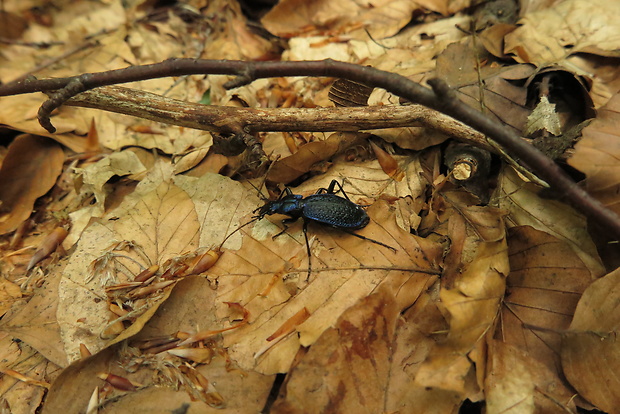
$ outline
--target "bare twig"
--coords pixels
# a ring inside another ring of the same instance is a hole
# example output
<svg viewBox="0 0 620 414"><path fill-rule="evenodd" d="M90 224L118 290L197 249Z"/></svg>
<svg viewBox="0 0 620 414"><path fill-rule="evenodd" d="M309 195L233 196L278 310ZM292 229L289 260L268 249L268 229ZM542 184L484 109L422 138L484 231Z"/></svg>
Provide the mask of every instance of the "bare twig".
<svg viewBox="0 0 620 414"><path fill-rule="evenodd" d="M243 108L198 104L164 97L148 92L116 86L100 88L82 93L67 101L66 105L92 108L134 116L159 122L201 130L223 133L234 133L242 130L247 133L274 131L297 131L316 132L339 131L358 131L399 127L426 126L462 141L494 152L483 134L454 119L434 110L418 105L398 106L307 108Z"/></svg>
<svg viewBox="0 0 620 414"><path fill-rule="evenodd" d="M507 149L511 154L520 159L561 194L578 209L604 228L620 238L620 218L579 186L554 162L532 146L520 139L517 134L460 101L446 83L438 79L430 80L433 91L400 75L364 66L330 60L293 62L256 62L180 59L170 59L160 63L92 74L85 74L70 78L39 80L30 79L0 86L0 96L63 89L71 83L72 90L65 90L41 107L39 114L42 125L53 128L48 120L52 111L73 96L74 91L90 90L97 87L161 77L197 74L216 74L233 75L237 77L224 86L231 88L241 86L259 78L293 76L337 77L384 89L407 100L442 112L480 131Z"/></svg>

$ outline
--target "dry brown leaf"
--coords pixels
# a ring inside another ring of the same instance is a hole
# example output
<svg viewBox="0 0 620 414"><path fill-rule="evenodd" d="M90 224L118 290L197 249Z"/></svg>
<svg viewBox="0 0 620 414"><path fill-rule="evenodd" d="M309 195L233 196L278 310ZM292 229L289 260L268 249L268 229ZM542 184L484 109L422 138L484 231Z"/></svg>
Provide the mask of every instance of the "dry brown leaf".
<svg viewBox="0 0 620 414"><path fill-rule="evenodd" d="M603 0L565 0L548 8L527 14L519 21L519 27L505 37L505 52L513 54L516 60L523 63L532 63L539 67L561 62L571 54L581 52L597 54L604 56L619 56L617 51L620 46L620 30L616 22L617 18L620 14L620 3ZM598 16L595 18L584 18L584 16Z"/></svg>
<svg viewBox="0 0 620 414"><path fill-rule="evenodd" d="M559 332L568 329L575 309L583 291L593 280L588 270L567 244L546 233L538 231L528 226L510 228L508 243L511 272L507 279L507 291L502 312L502 320L495 337L527 351L530 356L546 364L551 370L559 371L560 366L559 359L560 341Z"/></svg>
<svg viewBox="0 0 620 414"><path fill-rule="evenodd" d="M22 297L22 293L20 287L14 283L4 278L0 280L0 318L13 306L16 301ZM0 327L1 330L1 324Z"/></svg>
<svg viewBox="0 0 620 414"><path fill-rule="evenodd" d="M620 404L620 380L617 374L620 370L620 347L618 343L618 333L620 329L620 309L618 305L620 294L620 270L618 269L591 284L585 291L577 306L573 320L570 326L570 331L563 335L561 355L563 369L567 379L584 398L601 410L611 413L616 413Z"/></svg>
<svg viewBox="0 0 620 414"><path fill-rule="evenodd" d="M488 375L485 382L486 407L488 412L499 413L507 412L514 413L555 413L559 414L577 412L574 403L574 392L561 385L559 378L553 376L543 364L532 358L526 351L497 340L490 340L489 347L489 354Z"/></svg>
<svg viewBox="0 0 620 414"><path fill-rule="evenodd" d="M510 126L520 134L526 123L530 110L525 106L527 97L527 89L521 86L517 86L510 80L519 79L525 79L533 73L534 69L527 65L518 65L506 68L500 66L484 64L488 56L478 48L475 47L471 40L465 43L454 43L448 46L437 58L437 64L436 75L446 81L459 92L460 99L478 110L482 110L486 114L497 121ZM453 70L456 66L460 70ZM479 85L481 80L484 85Z"/></svg>
<svg viewBox="0 0 620 414"><path fill-rule="evenodd" d="M599 111L596 119L582 131L582 138L575 146L575 154L567 161L570 165L586 174L585 184L588 192L601 201L605 206L620 215L620 164L618 160L620 156L620 94L617 94L603 107Z"/></svg>
<svg viewBox="0 0 620 414"><path fill-rule="evenodd" d="M475 398L476 393L482 388L484 377L484 365L486 358L482 344L484 338L494 325L505 290L505 277L509 272L509 268L503 219L505 212L489 207L470 207L453 203L454 209L450 218L450 236L453 242L446 261L445 276L442 280L441 299L440 305L446 314L450 326L447 337L433 348L416 374L416 383L422 386L439 388L456 392L464 398ZM454 198L459 194L454 194L450 199Z"/></svg>
<svg viewBox="0 0 620 414"><path fill-rule="evenodd" d="M219 16L212 23L212 27L206 33L205 46L202 54L205 59L266 60L273 56L274 43L266 39L250 29L246 18L237 0L217 0L209 2L207 7L201 12L206 16L213 15Z"/></svg>
<svg viewBox="0 0 620 414"><path fill-rule="evenodd" d="M77 361L65 370L50 392L45 412L56 412L59 407L65 407L62 412L77 413L83 412L94 386L103 384L95 374L112 370L114 374L144 384L144 388L107 402L102 412L132 412L137 407L142 411L158 413L169 412L184 403L191 405L188 412L225 413L244 413L257 412L262 408L271 388L273 377L231 369L223 356L216 356L210 363L196 369L212 384L216 384L226 408L213 408L200 401L194 401L187 391L192 392L191 377L185 376L181 368L184 360L164 355L142 355L136 349L128 350L121 347L111 347L86 360ZM221 326L214 313L216 293L207 279L193 276L183 279L175 286L165 307L160 307L155 314L145 325L143 329L134 339L138 341L170 335L178 331L188 332L196 329L215 329ZM220 348L221 339L214 338L210 346L215 346L217 351L226 352ZM123 370L118 362L129 369L133 373ZM71 389L73 393L66 393L66 389ZM176 389L179 384L181 389Z"/></svg>
<svg viewBox="0 0 620 414"><path fill-rule="evenodd" d="M388 412L395 411L413 413L440 413L453 412L461 403L462 397L456 392L421 386L414 381L419 368L435 344L447 332L448 326L442 314L437 306L437 298L431 296L427 291L422 294L411 307L399 318L392 357L390 377L386 407Z"/></svg>
<svg viewBox="0 0 620 414"><path fill-rule="evenodd" d="M52 363L34 349L25 344L13 340L12 335L2 333L0 341L0 356L2 363L0 370L0 398L3 402L3 409L12 414L31 414L38 411L47 391L44 386L35 385L37 380L42 385L54 381L60 372L59 367ZM23 380L30 379L31 383Z"/></svg>
<svg viewBox="0 0 620 414"><path fill-rule="evenodd" d="M511 167L503 169L500 173L497 190L499 207L509 210L508 222L513 225L520 226L529 225L536 229L550 234L563 241L568 242L571 247L588 268L594 278L604 274L604 270L592 239L587 230L586 219L566 204L550 199L543 198L538 195L540 188L533 184L524 182Z"/></svg>
<svg viewBox="0 0 620 414"><path fill-rule="evenodd" d="M453 393L416 386L413 382L412 371L415 371L415 360L425 354L429 347L428 333L423 331L427 322L422 320L422 316L433 316L441 318L433 304L427 300L407 312L405 319L400 316L400 311L409 302L398 301L390 289L381 288L376 292L361 300L342 314L335 326L325 331L289 374L282 395L273 406L273 412L303 413L312 412L324 412L330 409L340 412L376 413L381 412L436 413L452 411L460 405L460 399ZM436 279L430 278L427 287Z"/></svg>
<svg viewBox="0 0 620 414"><path fill-rule="evenodd" d="M93 353L110 344L99 336L109 323L111 314L106 305L104 288L112 284L129 281L143 269L155 264L160 265L183 254L194 252L200 246L218 246L226 235L237 227L239 218L248 214L256 203L256 196L248 197L242 185L218 174L208 174L198 179L191 177L173 176L173 166L157 162L132 193L125 196L119 206L107 214L103 219L93 220L83 233L65 271L60 288L60 304L59 319L63 332L63 340L70 359L75 359L79 354L78 344L82 341ZM161 294L149 297L145 307L135 316L133 324L112 342L117 342L137 333L166 299L171 290L171 286L164 289ZM240 244L240 235L228 239L227 246L234 246ZM93 272L93 263L97 260L109 264ZM127 251L115 251L111 248L119 244L127 243Z"/></svg>
<svg viewBox="0 0 620 414"><path fill-rule="evenodd" d="M360 28L366 28L374 38L380 39L394 35L411 20L412 11L418 8L416 3L404 0L375 0L363 6L353 0L334 2L323 0L304 1L300 0L286 0L280 2L260 20L266 29L275 35L285 37L293 37L305 32L316 34L331 33L349 33Z"/></svg>
<svg viewBox="0 0 620 414"><path fill-rule="evenodd" d="M63 367L68 364L68 359L62 346L60 328L57 321L58 295L58 287L61 276L61 269L57 269L47 276L45 286L36 292L27 304L14 314L5 316L0 325L0 331L19 338L36 350L47 359L59 366Z"/></svg>
<svg viewBox="0 0 620 414"><path fill-rule="evenodd" d="M560 363L561 333L569 327L576 305L582 293L592 280L590 273L567 244L546 233L525 226L509 229L508 243L511 272L507 279L507 291L501 315L501 320L497 327L495 338L525 353L526 367L530 373L538 372L537 378L531 378L531 384L545 393L534 392L534 403L538 410L546 412L560 409L554 400L561 401L571 407L569 401L573 391L565 385ZM502 381L501 373L494 373L496 381Z"/></svg>
<svg viewBox="0 0 620 414"><path fill-rule="evenodd" d="M104 287L114 283L128 281L119 279L114 269L114 256L111 257L112 269L105 268L95 274L91 274L91 263L99 258L112 253L109 248L120 241L130 241L134 247L123 253L135 261L120 260L126 270L125 278L138 274L141 269L136 264L140 264L145 268L153 264L163 264L166 260L197 248L200 227L194 206L186 192L169 182L161 182L158 186L155 180L155 189L139 192L133 197L127 197L123 204L113 212L119 219L96 221L83 232L77 247L66 268L60 286L59 322L61 326L64 345L70 360L76 359L79 354L78 344L83 342L93 353L105 347L105 341L100 336L103 329L107 326L110 316L106 301L94 300L105 296ZM151 310L135 323L131 333L135 334L169 292L169 288L164 291L164 296L154 298L147 308Z"/></svg>
<svg viewBox="0 0 620 414"><path fill-rule="evenodd" d="M359 145L364 143L364 138L368 137L368 134L342 132L330 135L328 139L320 141L311 142L301 147L296 153L275 162L269 172L267 179L271 181L286 184L292 181L311 170L314 165L329 159L333 156L344 151L354 145Z"/></svg>
<svg viewBox="0 0 620 414"><path fill-rule="evenodd" d="M10 145L0 171L0 235L15 230L20 223L30 217L35 201L49 191L55 183L62 170L65 155L59 145L49 139L32 135L23 135L16 138Z"/></svg>

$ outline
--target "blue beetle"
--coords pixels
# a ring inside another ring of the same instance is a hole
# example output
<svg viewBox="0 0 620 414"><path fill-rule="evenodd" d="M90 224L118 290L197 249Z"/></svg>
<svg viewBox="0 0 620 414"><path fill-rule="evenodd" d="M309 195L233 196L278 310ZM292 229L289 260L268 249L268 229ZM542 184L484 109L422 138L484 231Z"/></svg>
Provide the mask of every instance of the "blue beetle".
<svg viewBox="0 0 620 414"><path fill-rule="evenodd" d="M281 232L272 237L274 238L285 232L288 224L302 218L304 221L303 228L309 261L308 278L311 272L310 251L307 233L307 225L310 221L336 228L361 239L369 241L395 251L395 248L380 242L352 232L367 226L370 220L369 216L364 209L350 200L344 191L341 184L337 180L332 180L328 188L321 188L315 194L305 197L293 193L287 186L276 201L270 201L258 209L254 219L262 219L265 215L282 214L290 217L282 221L285 227ZM339 191L343 193L344 198L335 194ZM337 185L339 190L335 191Z"/></svg>

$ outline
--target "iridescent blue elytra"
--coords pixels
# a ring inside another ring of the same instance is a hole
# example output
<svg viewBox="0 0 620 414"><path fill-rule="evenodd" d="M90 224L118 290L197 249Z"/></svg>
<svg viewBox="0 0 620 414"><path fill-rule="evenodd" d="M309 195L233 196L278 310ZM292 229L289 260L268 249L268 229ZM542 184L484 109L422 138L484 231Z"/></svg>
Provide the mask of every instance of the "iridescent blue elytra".
<svg viewBox="0 0 620 414"><path fill-rule="evenodd" d="M351 231L366 227L371 219L362 207L350 201L340 183L333 179L328 188L321 188L315 194L305 197L295 194L287 187L277 200L268 202L258 209L258 214L254 217L261 220L265 215L282 214L290 217L283 220L285 228L282 232L277 234L274 238L283 233L287 228L286 224L295 221L300 218L304 219L303 231L305 238L309 261L308 277L311 271L310 252L307 235L307 223L310 221L340 229L360 239L367 240L395 251L394 248L378 241L356 234ZM344 197L336 196L335 186L338 186Z"/></svg>
<svg viewBox="0 0 620 414"><path fill-rule="evenodd" d="M352 202L347 198L343 198L331 193L317 193L304 198L303 196L294 194L287 188L281 197L277 200L266 203L259 211L258 217L261 218L266 215L279 214L288 215L293 220L301 218L337 228L354 230L364 228L370 221L369 217L363 208Z"/></svg>

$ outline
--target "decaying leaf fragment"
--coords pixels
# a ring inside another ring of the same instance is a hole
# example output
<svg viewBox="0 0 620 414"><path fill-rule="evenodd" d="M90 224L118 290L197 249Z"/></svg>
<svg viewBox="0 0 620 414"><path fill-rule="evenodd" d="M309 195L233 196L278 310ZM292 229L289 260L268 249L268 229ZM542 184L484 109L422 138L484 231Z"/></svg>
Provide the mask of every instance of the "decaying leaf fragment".
<svg viewBox="0 0 620 414"><path fill-rule="evenodd" d="M585 291L577 306L569 331L563 335L561 355L563 370L568 380L583 397L598 408L609 413L617 412L620 405L620 380L617 374L620 370L620 346L618 335L620 328L620 309L617 304L620 299L620 271L618 269L591 284Z"/></svg>
<svg viewBox="0 0 620 414"><path fill-rule="evenodd" d="M64 159L64 153L60 146L52 140L42 137L28 134L17 137L11 144L0 169L0 235L15 230L17 226L31 215L35 200L49 191L55 183L62 170Z"/></svg>
<svg viewBox="0 0 620 414"><path fill-rule="evenodd" d="M493 329L505 290L505 277L509 272L509 268L503 219L506 212L490 207L465 206L456 204L449 221L450 235L452 242L446 261L441 290L439 294L441 301L439 305L445 314L450 327L444 340L438 342L429 353L416 375L416 384L427 387L434 387L455 392L465 398L475 399L478 392L482 389L485 373L484 366L486 358L484 337ZM456 194L448 196L451 200L455 198Z"/></svg>
<svg viewBox="0 0 620 414"><path fill-rule="evenodd" d="M273 406L273 412L303 413L327 411L369 413L387 412L428 413L454 410L460 403L458 396L453 393L416 386L410 371L415 370L416 360L428 350L429 339L424 332L426 327L425 315L436 322L438 314L433 312L434 304L426 299L421 301L419 306L414 305L415 310L408 311L405 320L399 315L403 307L420 297L411 298L407 301L399 301L391 289L385 287L363 299L343 313L333 328L326 330L309 350L291 370L283 387L282 395ZM437 279L428 279L427 288Z"/></svg>
<svg viewBox="0 0 620 414"><path fill-rule="evenodd" d="M597 117L590 125L583 129L583 137L575 146L575 154L568 160L569 164L586 174L585 185L589 193L596 197L608 208L620 215L620 164L618 160L620 156L620 94L616 94L604 107L599 110Z"/></svg>

